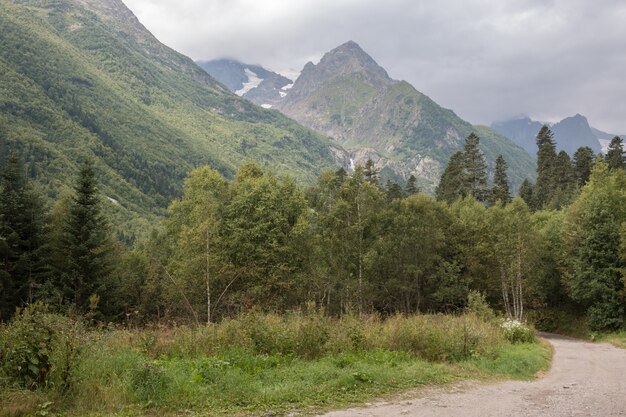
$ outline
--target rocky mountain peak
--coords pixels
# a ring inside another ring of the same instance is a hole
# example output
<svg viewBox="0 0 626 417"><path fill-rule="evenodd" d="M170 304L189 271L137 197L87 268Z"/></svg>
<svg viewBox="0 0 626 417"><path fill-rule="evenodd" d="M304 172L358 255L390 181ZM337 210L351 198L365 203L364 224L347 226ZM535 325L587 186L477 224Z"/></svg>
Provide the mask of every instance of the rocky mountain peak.
<svg viewBox="0 0 626 417"><path fill-rule="evenodd" d="M386 71L380 66L354 41L348 41L325 54L317 66L315 66L317 73L322 76L330 76L359 74L363 76L367 82L375 86L392 83L393 81L388 75Z"/></svg>
<svg viewBox="0 0 626 417"><path fill-rule="evenodd" d="M324 54L317 66L310 61L305 65L301 74L283 102L278 105L282 108L289 108L294 103L319 91L322 86L349 79L378 90L395 83L389 76L385 70L380 66L354 41L349 41Z"/></svg>

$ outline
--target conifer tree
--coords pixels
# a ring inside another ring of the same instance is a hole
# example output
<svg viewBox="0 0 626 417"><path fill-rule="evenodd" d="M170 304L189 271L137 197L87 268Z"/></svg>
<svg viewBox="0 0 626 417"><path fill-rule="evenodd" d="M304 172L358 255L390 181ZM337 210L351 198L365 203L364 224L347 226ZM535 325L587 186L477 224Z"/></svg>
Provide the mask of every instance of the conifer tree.
<svg viewBox="0 0 626 417"><path fill-rule="evenodd" d="M363 173L366 181L374 185L379 185L379 171L375 166L374 162L370 159L369 158L366 162Z"/></svg>
<svg viewBox="0 0 626 417"><path fill-rule="evenodd" d="M0 181L0 254L2 258L0 262L0 320L7 319L17 307L33 301L45 273L45 266L42 256L44 215L42 198L32 187L25 174L25 167L21 157L13 153L7 160Z"/></svg>
<svg viewBox="0 0 626 417"><path fill-rule="evenodd" d="M573 162L577 180L579 186L584 186L589 180L590 175L594 164L594 155L593 150L589 147L580 147L575 153L573 158Z"/></svg>
<svg viewBox="0 0 626 417"><path fill-rule="evenodd" d="M502 155L499 155L496 161L494 179L494 185L490 192L490 202L493 204L499 201L506 205L511 201L511 198L508 181L507 172L508 167Z"/></svg>
<svg viewBox="0 0 626 417"><path fill-rule="evenodd" d="M394 200L401 199L402 199L404 195L403 194L402 189L400 185L390 180L387 180L385 187L386 197L387 195L387 200L390 202Z"/></svg>
<svg viewBox="0 0 626 417"><path fill-rule="evenodd" d="M69 207L69 212L64 225L64 233L62 239L66 254L66 260L62 272L63 276L61 284L67 301L71 301L79 311L85 312L96 307L90 297L96 295L101 299L100 304L106 304L112 300L105 299L112 291L110 279L111 268L109 256L111 251L111 243L108 233L108 225L102 213L101 202L98 194L96 174L92 161L88 161L82 166L74 191L74 195Z"/></svg>
<svg viewBox="0 0 626 417"><path fill-rule="evenodd" d="M533 193L535 188L533 184L526 178L521 185L519 191L519 196L523 199L527 206L533 210L536 210L535 202Z"/></svg>
<svg viewBox="0 0 626 417"><path fill-rule="evenodd" d="M625 154L622 139L618 136L616 136L611 140L605 160L611 170L616 169L622 169L626 167L626 158Z"/></svg>
<svg viewBox="0 0 626 417"><path fill-rule="evenodd" d="M479 148L479 137L472 132L466 140L463 153L463 172L465 187L467 193L473 195L478 201L485 202L488 198L486 189L487 181L487 175L486 171L487 165L483 154Z"/></svg>
<svg viewBox="0 0 626 417"><path fill-rule="evenodd" d="M464 161L464 157L462 152L456 151L450 158L447 166L440 180L440 182L436 190L436 196L437 200L444 201L450 203L459 198L465 196L467 192L465 186L463 173Z"/></svg>
<svg viewBox="0 0 626 417"><path fill-rule="evenodd" d="M416 177L412 174L411 174L407 181L407 182L405 186L405 194L408 196L416 194L420 191L418 186Z"/></svg>
<svg viewBox="0 0 626 417"><path fill-rule="evenodd" d="M548 126L544 125L539 132L537 136L538 153L537 156L537 179L534 192L534 198L537 210L543 208L545 204L552 200L555 188L556 143L553 139L553 134Z"/></svg>

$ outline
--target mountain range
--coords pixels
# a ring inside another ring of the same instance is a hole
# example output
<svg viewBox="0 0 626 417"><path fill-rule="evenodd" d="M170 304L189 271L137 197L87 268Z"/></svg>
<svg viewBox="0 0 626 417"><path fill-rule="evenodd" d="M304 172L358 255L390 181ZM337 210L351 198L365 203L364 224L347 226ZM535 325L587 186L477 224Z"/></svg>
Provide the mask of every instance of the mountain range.
<svg viewBox="0 0 626 417"><path fill-rule="evenodd" d="M331 137L349 152L350 164L363 164L369 159L373 160L383 176L401 183L414 174L424 190L430 191L434 189L451 154L462 148L465 138L473 131L481 137L481 147L492 170L498 154L503 154L510 167L509 174L514 190L526 177L534 178L534 161L530 155L510 140L485 126L474 126L458 117L453 111L443 108L407 82L392 79L382 67L355 42L349 41L325 54L317 65L311 62L307 63L291 88L283 92L281 100L272 102L273 107L302 124ZM227 78L221 73L209 70L210 74L227 85Z"/></svg>
<svg viewBox="0 0 626 417"><path fill-rule="evenodd" d="M164 213L169 202L181 193L183 179L192 168L207 163L229 177L243 160L253 159L280 175L289 174L304 182L312 182L323 167L335 167L345 159L345 152L337 144L275 111L266 110L234 94L204 71L189 58L163 45L143 26L121 0L24 0L16 1L0 0L0 152L3 156L18 148L26 157L29 172L51 200L71 186L80 165L85 159L92 159L99 174L102 192L106 195L107 207L119 232L133 234L148 229L146 225Z"/></svg>
<svg viewBox="0 0 626 417"><path fill-rule="evenodd" d="M233 92L238 95L246 98L258 105L266 108L270 108L277 103L287 94L287 90L293 85L293 81L284 76L266 69L258 65L248 65L232 59L220 59L208 61L199 61L198 65L203 68L206 72L221 82Z"/></svg>
<svg viewBox="0 0 626 417"><path fill-rule="evenodd" d="M579 147L590 147L596 154L605 152L611 139L617 135L607 133L595 128L591 127L586 117L577 113L576 115L566 118L554 124L546 123L532 120L525 116L491 124L491 127L503 135L509 138L533 155L537 153L536 137L538 132L544 124L550 126L553 133L556 144L558 150L565 150L571 157Z"/></svg>

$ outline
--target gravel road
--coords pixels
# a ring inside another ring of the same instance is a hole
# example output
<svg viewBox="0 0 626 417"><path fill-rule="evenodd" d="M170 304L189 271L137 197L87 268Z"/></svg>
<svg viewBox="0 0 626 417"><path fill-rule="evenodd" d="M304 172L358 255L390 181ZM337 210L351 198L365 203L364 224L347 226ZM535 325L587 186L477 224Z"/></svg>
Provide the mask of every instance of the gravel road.
<svg viewBox="0 0 626 417"><path fill-rule="evenodd" d="M556 348L552 368L543 378L529 382L512 381L487 385L459 384L449 387L424 390L416 393L414 399L380 403L364 408L330 412L324 417L435 416L483 417L534 416L596 416L607 417L626 416L626 351L607 344L598 344L551 335L543 335Z"/></svg>

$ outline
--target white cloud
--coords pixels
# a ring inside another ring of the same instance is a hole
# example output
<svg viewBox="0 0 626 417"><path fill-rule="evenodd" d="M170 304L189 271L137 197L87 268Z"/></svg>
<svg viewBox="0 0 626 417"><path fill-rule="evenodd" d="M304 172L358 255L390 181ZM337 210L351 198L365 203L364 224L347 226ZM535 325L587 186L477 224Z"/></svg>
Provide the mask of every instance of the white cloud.
<svg viewBox="0 0 626 417"><path fill-rule="evenodd" d="M523 113L541 120L557 119L577 113L585 114L595 126L616 133L626 133L626 84L623 80L623 69L626 62L626 3L619 0L524 0L495 2L491 0L390 0L383 1L365 0L126 0L127 4L160 40L195 59L211 59L228 55L249 63L258 63L275 70L299 69L309 60L316 61L327 51L350 39L355 40L395 78L405 79L439 103L474 123L485 123Z"/></svg>

